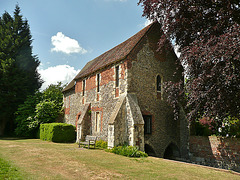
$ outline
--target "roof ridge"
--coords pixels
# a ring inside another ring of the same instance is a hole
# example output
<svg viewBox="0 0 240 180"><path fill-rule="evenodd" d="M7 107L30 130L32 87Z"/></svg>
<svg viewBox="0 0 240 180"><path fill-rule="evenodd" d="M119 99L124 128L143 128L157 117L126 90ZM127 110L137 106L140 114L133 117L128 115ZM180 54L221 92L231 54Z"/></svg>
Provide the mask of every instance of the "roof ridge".
<svg viewBox="0 0 240 180"><path fill-rule="evenodd" d="M76 80L80 78L84 77L98 70L115 62L126 57L138 43L142 38L148 31L152 25L156 23L154 22L152 23L141 30L123 42L119 44L107 51L90 61L88 62L92 62L95 61L94 66L93 64L91 68L86 68L84 67L89 63L87 63L77 76L74 79ZM135 37L137 39L137 43L136 41L133 46L129 45L127 45L131 43L132 40L133 42ZM124 53L121 47L123 46L125 45L126 46L122 48L127 50ZM112 57L112 54L118 55L113 57ZM86 72L87 69L90 71ZM141 35L140 36L140 37L137 36Z"/></svg>
<svg viewBox="0 0 240 180"><path fill-rule="evenodd" d="M82 69L75 77L73 80L76 80L87 76L103 68L119 61L127 57L139 43L142 39L149 31L154 24L156 24L155 20L154 22L145 27L136 33L126 40L112 48L105 52L100 55L92 60L87 62L86 64ZM69 83L70 86L68 86L62 91L66 91L72 88L70 84L72 83Z"/></svg>

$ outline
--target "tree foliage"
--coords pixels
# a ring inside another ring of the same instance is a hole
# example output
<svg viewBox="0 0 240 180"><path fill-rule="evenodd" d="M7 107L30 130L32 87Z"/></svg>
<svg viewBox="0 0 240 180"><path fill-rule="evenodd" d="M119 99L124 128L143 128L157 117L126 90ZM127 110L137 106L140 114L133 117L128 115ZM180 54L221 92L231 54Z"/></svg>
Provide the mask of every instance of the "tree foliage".
<svg viewBox="0 0 240 180"><path fill-rule="evenodd" d="M35 90L40 88L42 82L38 73L37 68L39 64L39 60L36 56L32 55L32 39L29 25L27 20L23 20L18 4L15 9L13 17L8 13L6 11L0 18L0 79L0 107L1 111L0 116L1 122L0 135L2 135L6 124L12 124L14 118L14 114L19 104L23 103L25 99L28 95L34 94Z"/></svg>
<svg viewBox="0 0 240 180"><path fill-rule="evenodd" d="M181 0L140 0L139 3L144 7L143 15L150 19L159 21L165 34L161 38L159 42L160 48L171 48L167 40L175 41L178 46L181 53L180 62L185 66L185 76L189 79L185 84L186 88L176 91L180 84L168 82L166 91L175 95L168 97L170 103L175 106L180 102L179 98L185 99L182 97L187 94L186 108L188 113L188 118L192 121L204 117L208 117L213 120L218 127L222 126L223 122L227 120L229 116L235 119L240 119L240 30L240 0L193 0L189 1Z"/></svg>
<svg viewBox="0 0 240 180"><path fill-rule="evenodd" d="M33 137L36 133L40 125L39 124L56 122L57 118L61 115L62 112L63 100L62 90L63 88L60 82L56 85L51 85L42 92L37 92L33 95L28 96L24 103L20 105L19 106L16 112L16 120L15 118L16 127L15 131L18 136Z"/></svg>

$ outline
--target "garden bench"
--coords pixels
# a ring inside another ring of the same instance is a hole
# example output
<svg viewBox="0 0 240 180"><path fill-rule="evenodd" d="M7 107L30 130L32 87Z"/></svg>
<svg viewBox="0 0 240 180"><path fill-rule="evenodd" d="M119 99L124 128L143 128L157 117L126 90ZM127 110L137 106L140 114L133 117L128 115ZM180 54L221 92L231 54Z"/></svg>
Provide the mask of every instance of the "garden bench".
<svg viewBox="0 0 240 180"><path fill-rule="evenodd" d="M84 147L87 145L89 150L90 146L90 145L94 145L94 149L95 147L95 146L97 138L96 136L87 135L84 142L81 142L79 138L79 149L81 144L85 146Z"/></svg>

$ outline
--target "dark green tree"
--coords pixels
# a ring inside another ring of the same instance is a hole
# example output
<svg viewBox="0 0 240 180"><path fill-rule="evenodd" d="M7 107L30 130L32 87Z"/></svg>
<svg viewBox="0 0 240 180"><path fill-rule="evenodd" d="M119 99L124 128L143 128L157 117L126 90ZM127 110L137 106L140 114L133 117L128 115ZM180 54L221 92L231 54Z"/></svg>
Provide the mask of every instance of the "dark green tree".
<svg viewBox="0 0 240 180"><path fill-rule="evenodd" d="M56 85L51 85L42 92L36 92L35 95L31 95L27 97L23 104L19 105L19 106L16 112L16 117L15 121L16 125L15 133L19 136L30 137L34 137L41 123L49 123L56 122L61 115L62 115L63 99L62 88L63 90L63 88L60 82Z"/></svg>
<svg viewBox="0 0 240 180"><path fill-rule="evenodd" d="M25 21L20 13L20 9L18 4L15 9L13 17L8 13L6 11L0 18L0 62L1 60L0 69L0 112L0 135L3 135L6 128L7 128L8 132L13 130L13 126L14 114L17 109L18 105L23 103L27 96L34 94L35 91L41 87L42 81L40 80L40 76L37 70L40 62L37 57L32 54L32 37L30 32L30 28L26 19Z"/></svg>

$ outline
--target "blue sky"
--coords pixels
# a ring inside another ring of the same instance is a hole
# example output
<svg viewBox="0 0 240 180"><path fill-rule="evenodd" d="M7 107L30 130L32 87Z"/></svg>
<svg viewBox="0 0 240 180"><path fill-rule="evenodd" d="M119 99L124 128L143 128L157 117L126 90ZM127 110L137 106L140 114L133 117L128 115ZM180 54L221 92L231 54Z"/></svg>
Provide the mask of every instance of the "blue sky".
<svg viewBox="0 0 240 180"><path fill-rule="evenodd" d="M19 4L23 17L27 19L29 23L33 40L33 54L37 55L41 63L39 70L42 77L46 82L41 89L44 89L49 83L56 83L56 81L69 82L86 63L124 41L142 29L149 22L144 18L142 16L142 7L137 5L138 0L40 0L0 0L0 10L1 16L6 11L12 14L17 3Z"/></svg>

